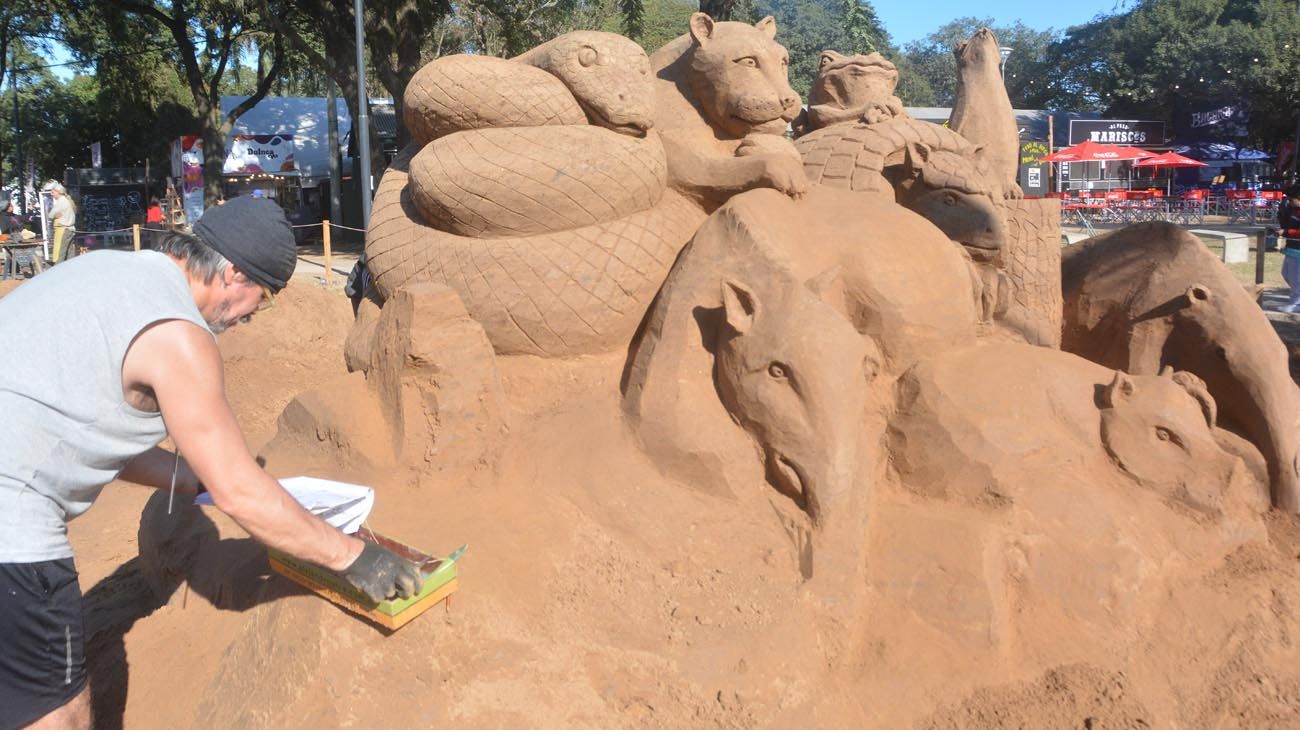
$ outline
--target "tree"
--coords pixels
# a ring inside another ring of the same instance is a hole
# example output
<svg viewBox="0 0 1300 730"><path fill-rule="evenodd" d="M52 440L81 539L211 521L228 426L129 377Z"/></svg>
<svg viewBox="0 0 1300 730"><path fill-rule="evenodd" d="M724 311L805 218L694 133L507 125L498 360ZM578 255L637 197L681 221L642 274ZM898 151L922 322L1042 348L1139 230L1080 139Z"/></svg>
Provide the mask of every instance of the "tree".
<svg viewBox="0 0 1300 730"><path fill-rule="evenodd" d="M690 16L696 11L694 4L683 0L650 0L646 3L642 33L633 36L650 55L688 30Z"/></svg>
<svg viewBox="0 0 1300 730"><path fill-rule="evenodd" d="M410 138L403 120L403 96L407 83L427 61L448 51L459 52L461 43L447 43L451 6L448 0L366 0L362 16L367 62L380 84L367 83L368 89L383 89L394 101L398 127L398 146L404 146ZM265 12L296 54L302 58L302 65L324 74L337 84L354 120L358 118L358 82L355 63L355 20L353 0L263 0ZM377 156L381 152L372 137L372 149Z"/></svg>
<svg viewBox="0 0 1300 730"><path fill-rule="evenodd" d="M719 21L736 20L733 16L734 9L737 4L737 0L700 0L699 5L699 10L709 15L715 20Z"/></svg>
<svg viewBox="0 0 1300 730"><path fill-rule="evenodd" d="M846 45L842 51L852 54L864 54L881 51L888 42L888 38L873 8L859 0L841 0L841 7L844 18L843 23Z"/></svg>
<svg viewBox="0 0 1300 730"><path fill-rule="evenodd" d="M1014 48L1006 62L1005 77L1009 96L1015 106L1031 106L1040 97L1039 91L1046 88L1046 81L1054 75L1046 65L1049 47L1056 37L1052 30L1040 31L1029 28L1019 21L1009 26L996 26L992 20L967 17L953 20L921 40L909 43L904 52L911 69L922 79L932 94L927 105L949 107L954 103L958 70L953 50L960 41L967 39L983 26L991 28L1001 45Z"/></svg>
<svg viewBox="0 0 1300 730"><path fill-rule="evenodd" d="M1245 102L1251 111L1248 140L1267 145L1294 134L1296 119L1295 80L1300 77L1300 18L1294 0L1138 0L1130 10L1069 29L1051 49L1048 62L1059 68L1059 80L1049 86L1048 102L1063 108L1101 108L1109 115L1170 120L1175 111L1202 108L1220 102Z"/></svg>
<svg viewBox="0 0 1300 730"><path fill-rule="evenodd" d="M66 17L70 24L102 23L111 28L142 26L146 33L167 36L173 45L165 55L177 65L177 72L188 90L204 145L205 201L211 206L221 194L221 177L225 154L225 142L237 119L264 97L279 74L284 53L281 34L267 30L256 3L245 0L174 0L164 3L157 0L116 0L110 4L87 0L69 0ZM252 94L228 113L222 116L220 99L227 72L240 54L250 49L257 51L257 82ZM113 49L98 44L107 40L110 44L121 38L120 33L106 35L69 35L68 43L86 62Z"/></svg>
<svg viewBox="0 0 1300 730"><path fill-rule="evenodd" d="M791 84L800 95L806 98L817 69L818 58L823 50L833 49L848 53L878 51L891 60L899 57L888 34L880 24L873 7L868 3L855 0L796 0L789 2L774 0L755 0L756 13L760 18L771 14L777 21L777 41L786 47L790 55L789 73Z"/></svg>

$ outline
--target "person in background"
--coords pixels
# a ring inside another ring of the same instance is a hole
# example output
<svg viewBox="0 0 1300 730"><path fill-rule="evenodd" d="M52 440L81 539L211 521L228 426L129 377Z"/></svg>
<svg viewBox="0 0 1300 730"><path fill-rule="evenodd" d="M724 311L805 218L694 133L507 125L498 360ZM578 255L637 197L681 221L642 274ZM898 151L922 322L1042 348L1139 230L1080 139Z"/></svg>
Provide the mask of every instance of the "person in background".
<svg viewBox="0 0 1300 730"><path fill-rule="evenodd" d="M14 239L16 233L22 229L22 223L14 213L12 201L6 200L0 208L0 233Z"/></svg>
<svg viewBox="0 0 1300 730"><path fill-rule="evenodd" d="M49 181L42 189L51 195L52 203L49 216L53 227L52 253L54 263L63 262L76 255L74 238L76 217L76 207L61 184L55 181Z"/></svg>
<svg viewBox="0 0 1300 730"><path fill-rule="evenodd" d="M162 224L164 220L160 202L157 196L151 196L150 204L146 212L145 224Z"/></svg>
<svg viewBox="0 0 1300 730"><path fill-rule="evenodd" d="M1279 207L1277 219L1279 230L1279 238L1285 238L1285 245L1283 249L1284 259L1281 273L1290 288L1288 300L1278 311L1290 313L1300 312L1300 185L1295 185L1287 191L1286 198Z"/></svg>

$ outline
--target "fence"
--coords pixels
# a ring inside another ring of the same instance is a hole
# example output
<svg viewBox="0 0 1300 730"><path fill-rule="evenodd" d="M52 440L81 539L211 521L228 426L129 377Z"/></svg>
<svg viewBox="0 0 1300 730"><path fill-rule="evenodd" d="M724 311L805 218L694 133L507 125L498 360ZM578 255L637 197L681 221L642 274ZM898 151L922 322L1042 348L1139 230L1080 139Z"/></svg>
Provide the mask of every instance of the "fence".
<svg viewBox="0 0 1300 730"><path fill-rule="evenodd" d="M103 239L103 245L110 247L118 245L124 245L128 235L133 249L139 251L142 247L142 240L148 235L172 233L172 229L148 227L140 224L133 224L128 228L124 228L101 231L79 231L74 234L74 240L86 241L99 243L99 239ZM324 220L319 223L296 225L290 227L294 229L321 229L326 284L332 285L334 272L332 268L332 231L336 229L358 233L364 236L366 230L332 223L328 220Z"/></svg>

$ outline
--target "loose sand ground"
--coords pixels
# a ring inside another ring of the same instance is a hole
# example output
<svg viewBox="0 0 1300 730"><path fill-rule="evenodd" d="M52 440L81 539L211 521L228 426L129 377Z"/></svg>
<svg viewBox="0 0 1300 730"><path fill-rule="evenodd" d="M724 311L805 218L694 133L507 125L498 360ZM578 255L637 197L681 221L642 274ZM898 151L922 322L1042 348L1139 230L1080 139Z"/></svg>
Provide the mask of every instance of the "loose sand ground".
<svg viewBox="0 0 1300 730"><path fill-rule="evenodd" d="M1027 727L1300 727L1299 527L1294 517L1236 515L1211 522L1176 513L1153 496L1111 480L1101 485L1079 481L1063 445L1059 459L1024 465L1025 492L1011 507L992 509L921 498L896 486L885 463L876 469L864 580L832 598L805 583L808 538L795 509L760 480L726 497L662 478L628 441L616 416L620 355L564 363L522 359L501 361L504 384L514 410L501 461L495 469L447 468L434 459L418 474L321 475L365 477L380 491L372 527L434 552L469 543L457 597L391 636L267 573L264 553L218 512L183 510L168 518L162 499L139 487L115 485L70 528L85 594L98 727L160 728L285 727ZM293 395L344 373L341 346L351 318L346 299L304 282L289 288L272 311L222 337L231 401L255 448L270 438L279 412Z"/></svg>

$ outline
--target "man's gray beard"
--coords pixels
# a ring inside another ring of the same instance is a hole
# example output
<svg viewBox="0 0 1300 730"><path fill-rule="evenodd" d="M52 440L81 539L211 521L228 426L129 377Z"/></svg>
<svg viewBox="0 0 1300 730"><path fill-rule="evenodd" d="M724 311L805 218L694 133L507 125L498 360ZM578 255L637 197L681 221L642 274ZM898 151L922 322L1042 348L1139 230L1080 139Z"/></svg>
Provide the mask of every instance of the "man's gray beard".
<svg viewBox="0 0 1300 730"><path fill-rule="evenodd" d="M205 318L205 321L214 335L219 335L228 329L229 325L225 323L225 316L229 310L228 305L223 304L217 311L213 313L212 319Z"/></svg>

